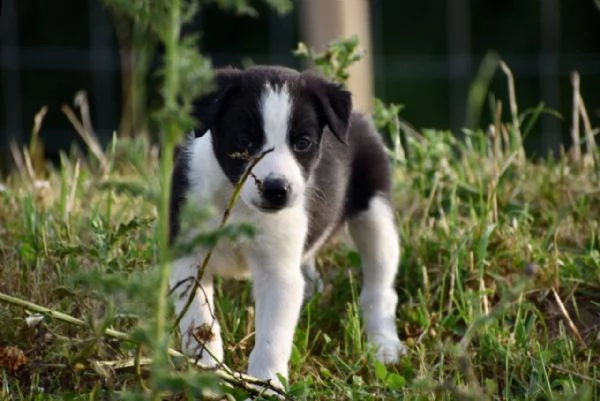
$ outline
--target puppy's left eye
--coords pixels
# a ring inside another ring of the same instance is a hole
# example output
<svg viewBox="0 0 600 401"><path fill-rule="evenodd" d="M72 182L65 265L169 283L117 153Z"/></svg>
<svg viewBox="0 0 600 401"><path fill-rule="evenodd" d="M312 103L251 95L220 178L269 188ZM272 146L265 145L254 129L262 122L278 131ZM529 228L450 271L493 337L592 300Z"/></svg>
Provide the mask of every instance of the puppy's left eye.
<svg viewBox="0 0 600 401"><path fill-rule="evenodd" d="M311 149L311 148L313 144L311 140L306 137L300 137L300 138L293 142L293 150L297 152L305 152Z"/></svg>

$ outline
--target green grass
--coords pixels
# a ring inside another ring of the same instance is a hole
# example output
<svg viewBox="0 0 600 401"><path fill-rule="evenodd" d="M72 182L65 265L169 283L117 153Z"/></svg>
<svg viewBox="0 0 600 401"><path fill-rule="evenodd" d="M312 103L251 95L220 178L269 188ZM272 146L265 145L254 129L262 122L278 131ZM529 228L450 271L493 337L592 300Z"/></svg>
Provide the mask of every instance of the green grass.
<svg viewBox="0 0 600 401"><path fill-rule="evenodd" d="M344 242L332 242L319 254L318 265L326 282L325 292L306 303L297 329L289 381L298 399L321 400L568 400L600 399L599 351L600 303L600 185L594 149L583 161L567 156L535 164L524 158L518 128L496 121L497 131L513 134L488 138L482 133L471 133L462 144L444 131L425 131L409 138L406 159L395 154L395 201L402 242L402 260L396 284L400 299L397 314L398 328L410 351L398 365L386 367L375 362L366 346L356 301L360 288L360 260L356 252ZM142 363L119 367L114 364L153 355L151 348L137 347L156 302L159 258L156 211L161 175L157 152L144 138L114 141L106 152L109 170L103 175L96 160L84 158L76 152L62 157L59 167L47 165L36 172L49 185L37 188L24 169L4 178L7 191L0 193L0 292L82 319L83 327L48 317L28 328L25 308L6 302L0 303L0 357L2 364L0 400L113 399L147 388L150 365ZM244 372L253 342L253 313L248 282L218 281L217 311L226 345L226 364ZM28 360L15 370L7 365L7 346L22 350ZM103 334L107 327L132 334L133 342L122 341ZM210 387L212 375L193 379ZM175 334L170 341L174 348L178 342Z"/></svg>

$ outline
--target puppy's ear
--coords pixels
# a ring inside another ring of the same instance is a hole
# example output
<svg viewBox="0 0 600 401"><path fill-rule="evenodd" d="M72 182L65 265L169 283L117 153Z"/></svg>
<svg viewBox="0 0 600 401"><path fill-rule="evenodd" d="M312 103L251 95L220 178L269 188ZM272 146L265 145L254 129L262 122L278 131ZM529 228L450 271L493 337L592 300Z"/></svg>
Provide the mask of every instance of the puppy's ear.
<svg viewBox="0 0 600 401"><path fill-rule="evenodd" d="M311 73L305 73L308 80L308 85L316 103L319 116L323 125L327 125L332 132L341 143L347 144L347 135L352 107L352 97L350 92L344 89L342 85L333 83Z"/></svg>
<svg viewBox="0 0 600 401"><path fill-rule="evenodd" d="M202 136L207 130L212 129L218 118L222 105L226 98L232 94L238 86L241 74L241 70L231 67L216 70L211 90L203 95L194 102L193 116L199 121L200 125L194 132L196 137Z"/></svg>

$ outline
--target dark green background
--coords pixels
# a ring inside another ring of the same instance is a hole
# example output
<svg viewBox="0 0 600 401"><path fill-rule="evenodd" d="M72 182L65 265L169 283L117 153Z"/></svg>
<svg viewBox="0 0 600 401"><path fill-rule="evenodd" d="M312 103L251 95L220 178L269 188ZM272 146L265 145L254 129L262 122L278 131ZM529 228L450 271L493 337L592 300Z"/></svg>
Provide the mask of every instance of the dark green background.
<svg viewBox="0 0 600 401"><path fill-rule="evenodd" d="M546 0L467 1L469 13L466 24L461 24L469 36L466 53L458 56L468 56L466 75L451 78L449 73L448 14L447 4L456 2L437 0L406 1L396 0L371 0L376 95L388 101L404 104L403 117L419 128L450 128L456 130L464 123L465 100L469 84L486 52L494 49L505 59L515 74L520 109L534 107L544 98L540 73L542 51L541 8ZM50 109L43 126L42 136L51 157L78 138L60 109L62 103L72 104L74 92L85 88L89 94L94 125L105 142L118 126L121 95L118 52L110 15L99 0L5 0L1 19L2 45L16 45L19 65L15 67L3 51L1 88L2 104L0 108L0 146L6 151L9 135L21 142L27 141L35 112L47 104ZM553 118L539 125L527 142L530 151L537 152L557 148L561 141L568 143L571 120L571 96L570 71L577 69L581 74L583 95L594 125L600 125L600 13L592 0L559 0L560 30L558 34L558 97L552 105L565 117L561 122ZM202 30L202 51L213 59L215 65L240 64L245 58L257 63L279 63L297 67L299 63L291 54L299 39L297 13L281 17L254 0L260 18L234 16L212 6L204 9L192 28ZM506 99L506 84L503 74L496 72L491 88L499 97ZM482 123L490 122L486 101ZM6 10L14 8L16 18L10 20ZM451 82L459 89L451 99Z"/></svg>

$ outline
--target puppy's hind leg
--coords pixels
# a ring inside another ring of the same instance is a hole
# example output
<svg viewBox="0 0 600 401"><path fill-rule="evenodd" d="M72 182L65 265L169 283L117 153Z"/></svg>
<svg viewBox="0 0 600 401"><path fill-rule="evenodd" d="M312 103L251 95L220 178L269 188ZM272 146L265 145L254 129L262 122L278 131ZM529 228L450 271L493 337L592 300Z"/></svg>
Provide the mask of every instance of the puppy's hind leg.
<svg viewBox="0 0 600 401"><path fill-rule="evenodd" d="M206 273L201 281L190 305L179 324L181 339L182 352L191 357L199 357L200 362L211 367L217 366L223 359L223 345L220 333L220 327L215 315L214 304L214 289L213 278ZM188 301L190 293L193 289L198 270L198 258L184 257L174 262L170 282L170 286L174 299L176 316L180 315Z"/></svg>
<svg viewBox="0 0 600 401"><path fill-rule="evenodd" d="M401 355L405 353L405 347L398 337L395 320L398 297L393 285L397 272L400 255L399 237L394 221L393 211L388 201L382 197L376 196L371 199L368 209L351 218L348 225L351 236L361 256L363 279L360 301L368 342L377 348L376 358L385 363L395 363Z"/></svg>
<svg viewBox="0 0 600 401"><path fill-rule="evenodd" d="M306 301L313 297L317 293L323 292L324 285L323 281L319 272L316 268L316 264L314 255L312 257L302 264L302 274L304 278L305 282L304 293L304 300Z"/></svg>

